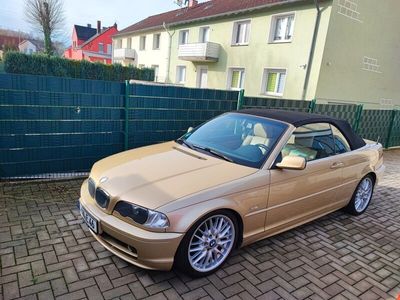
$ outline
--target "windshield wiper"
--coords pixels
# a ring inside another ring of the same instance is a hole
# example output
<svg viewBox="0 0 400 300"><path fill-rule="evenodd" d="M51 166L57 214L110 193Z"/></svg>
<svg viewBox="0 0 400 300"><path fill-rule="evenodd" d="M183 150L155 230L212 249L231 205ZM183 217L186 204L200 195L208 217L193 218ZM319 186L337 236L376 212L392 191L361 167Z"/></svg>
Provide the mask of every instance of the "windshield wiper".
<svg viewBox="0 0 400 300"><path fill-rule="evenodd" d="M234 162L232 159L214 149L193 144L187 142L185 139L180 138L174 141L180 144L183 144L189 148L193 150L195 150L195 148L199 149L212 154L215 156L216 156L230 162Z"/></svg>
<svg viewBox="0 0 400 300"><path fill-rule="evenodd" d="M189 148L193 150L194 150L194 146L193 145L189 143L185 140L181 138L178 139L174 141L180 144L183 144Z"/></svg>
<svg viewBox="0 0 400 300"><path fill-rule="evenodd" d="M192 144L193 147L196 148L197 148L212 154L215 156L216 156L225 160L233 163L234 161L230 158L225 155L214 149L208 148L209 147L204 147L197 145Z"/></svg>

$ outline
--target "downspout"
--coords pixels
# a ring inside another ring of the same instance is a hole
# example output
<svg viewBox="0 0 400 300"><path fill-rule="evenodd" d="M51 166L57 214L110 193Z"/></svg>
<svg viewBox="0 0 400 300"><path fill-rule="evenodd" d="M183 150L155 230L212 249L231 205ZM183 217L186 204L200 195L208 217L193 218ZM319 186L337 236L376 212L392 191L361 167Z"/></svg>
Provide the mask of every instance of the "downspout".
<svg viewBox="0 0 400 300"><path fill-rule="evenodd" d="M303 87L302 100L305 100L307 93L310 78L312 67L314 56L317 39L319 28L321 16L321 9L318 0L314 0L315 7L317 11L317 15L315 23L313 36L309 56L305 78L304 86Z"/></svg>
<svg viewBox="0 0 400 300"><path fill-rule="evenodd" d="M167 65L167 72L165 80L166 83L170 83L170 75L169 77L170 71L171 60L172 44L172 38L175 33L175 30L171 33L168 29L165 22L163 22L163 27L168 34L169 36L169 46L168 50Z"/></svg>

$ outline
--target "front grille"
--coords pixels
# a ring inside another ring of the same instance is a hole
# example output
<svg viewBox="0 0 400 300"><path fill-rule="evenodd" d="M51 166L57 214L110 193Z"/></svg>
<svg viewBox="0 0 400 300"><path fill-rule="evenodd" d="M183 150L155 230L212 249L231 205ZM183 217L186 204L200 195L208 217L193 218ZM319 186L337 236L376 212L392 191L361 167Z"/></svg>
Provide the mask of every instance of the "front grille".
<svg viewBox="0 0 400 300"><path fill-rule="evenodd" d="M96 189L95 182L94 183L93 179L89 178L88 183L88 190L91 197L94 198Z"/></svg>
<svg viewBox="0 0 400 300"><path fill-rule="evenodd" d="M95 194L95 199L97 203L100 207L105 208L108 206L110 199L110 197L108 193L103 190L99 188L97 188Z"/></svg>

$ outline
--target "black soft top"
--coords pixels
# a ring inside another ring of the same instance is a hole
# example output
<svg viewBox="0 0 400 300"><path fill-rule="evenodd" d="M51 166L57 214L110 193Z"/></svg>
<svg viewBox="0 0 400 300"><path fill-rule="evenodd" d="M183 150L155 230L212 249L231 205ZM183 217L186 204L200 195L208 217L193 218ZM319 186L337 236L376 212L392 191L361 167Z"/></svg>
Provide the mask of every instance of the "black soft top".
<svg viewBox="0 0 400 300"><path fill-rule="evenodd" d="M307 124L318 123L329 123L333 125L339 129L348 141L352 150L358 149L366 145L365 141L354 132L348 122L344 120L338 119L328 116L310 113L306 113L302 112L281 110L271 109L244 109L237 111L240 113L263 117L285 122L291 124L296 127L299 127Z"/></svg>

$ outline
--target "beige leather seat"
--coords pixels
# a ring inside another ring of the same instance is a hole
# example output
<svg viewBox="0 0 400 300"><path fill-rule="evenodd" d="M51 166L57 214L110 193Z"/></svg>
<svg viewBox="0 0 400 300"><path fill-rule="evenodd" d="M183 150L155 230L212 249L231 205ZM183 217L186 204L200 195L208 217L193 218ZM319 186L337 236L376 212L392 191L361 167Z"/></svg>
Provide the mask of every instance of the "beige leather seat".
<svg viewBox="0 0 400 300"><path fill-rule="evenodd" d="M269 138L267 133L261 123L255 123L253 131L253 135L248 135L245 139L242 144L242 146L249 145L253 145L262 144L268 146L270 145L271 139Z"/></svg>

